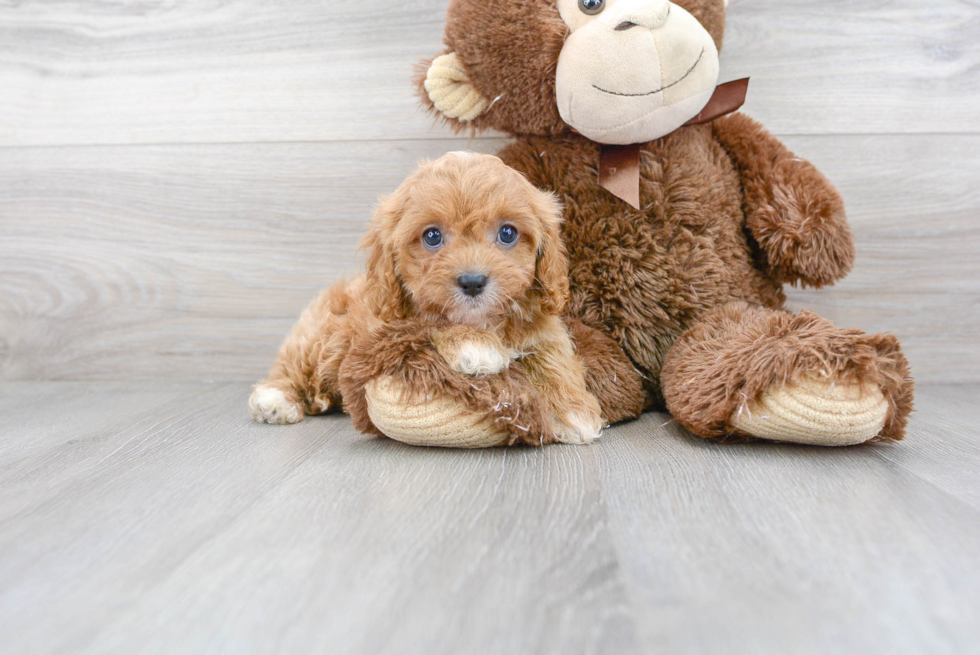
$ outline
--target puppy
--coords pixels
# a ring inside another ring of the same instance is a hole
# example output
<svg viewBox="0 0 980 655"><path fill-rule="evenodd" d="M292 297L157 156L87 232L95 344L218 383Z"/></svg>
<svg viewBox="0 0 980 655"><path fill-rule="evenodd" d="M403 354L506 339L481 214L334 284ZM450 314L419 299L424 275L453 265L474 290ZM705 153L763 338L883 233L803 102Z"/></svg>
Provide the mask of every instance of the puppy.
<svg viewBox="0 0 980 655"><path fill-rule="evenodd" d="M496 157L472 153L452 153L430 163L426 162L390 196L382 200L362 245L370 250L365 274L350 283L340 283L322 292L306 311L283 344L269 378L255 387L248 406L255 421L284 424L343 407L337 376L354 337L395 321L414 319L436 325L431 344L453 370L472 377L500 373L516 360L551 412L554 439L568 443L588 443L599 437L604 423L598 401L586 388L584 367L577 357L560 313L568 295L567 259L560 238L560 209L554 197L533 187L527 180Z"/></svg>

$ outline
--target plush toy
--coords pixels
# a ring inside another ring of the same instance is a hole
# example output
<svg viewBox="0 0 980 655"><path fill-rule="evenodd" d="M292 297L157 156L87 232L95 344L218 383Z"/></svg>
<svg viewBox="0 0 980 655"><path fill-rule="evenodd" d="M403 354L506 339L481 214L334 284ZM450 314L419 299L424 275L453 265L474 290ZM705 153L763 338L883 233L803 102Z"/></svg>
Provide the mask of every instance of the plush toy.
<svg viewBox="0 0 980 655"><path fill-rule="evenodd" d="M563 234L570 261L571 295L566 314L611 338L634 364L636 380L623 380L622 355L603 342L594 349L587 338L577 346L597 390L642 384L644 408L667 408L680 423L697 435L721 441L756 439L833 446L902 439L912 405L913 383L896 337L838 328L808 310L795 315L784 310L783 284L824 287L845 276L855 255L841 197L821 172L789 151L754 120L729 111L738 105L744 84L717 86L726 0L529 0L494 3L477 0L450 1L443 54L427 64L418 84L425 104L459 130L498 130L514 136L499 156L540 188L555 193L565 206ZM363 396L378 431L423 444L431 435L452 433L452 442L487 446L505 441L486 420L488 407L435 392L440 382L425 383L379 368ZM604 414L616 420L637 414L636 395L604 397ZM400 345L399 362L410 364L419 353ZM411 415L413 422L407 433L399 418ZM367 343L360 352L367 357L378 344Z"/></svg>

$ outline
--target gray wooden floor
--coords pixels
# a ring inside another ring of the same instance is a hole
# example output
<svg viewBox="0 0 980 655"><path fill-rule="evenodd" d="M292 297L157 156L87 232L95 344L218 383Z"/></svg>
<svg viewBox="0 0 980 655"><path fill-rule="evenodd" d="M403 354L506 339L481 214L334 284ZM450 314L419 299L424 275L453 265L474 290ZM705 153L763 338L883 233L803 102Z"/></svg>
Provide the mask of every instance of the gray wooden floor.
<svg viewBox="0 0 980 655"><path fill-rule="evenodd" d="M346 417L323 417L290 428L254 425L246 418L246 384L0 383L0 639L4 653L502 653L977 653L980 642L980 413L977 386L925 387L907 443L836 450L768 445L720 446L693 438L656 413L612 431L596 446L471 452L422 450L355 434Z"/></svg>

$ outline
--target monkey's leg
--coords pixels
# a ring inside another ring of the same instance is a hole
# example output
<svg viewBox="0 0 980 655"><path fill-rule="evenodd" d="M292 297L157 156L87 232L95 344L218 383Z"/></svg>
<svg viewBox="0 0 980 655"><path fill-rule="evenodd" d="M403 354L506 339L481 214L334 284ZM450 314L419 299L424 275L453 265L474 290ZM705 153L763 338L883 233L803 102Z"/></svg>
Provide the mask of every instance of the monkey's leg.
<svg viewBox="0 0 980 655"><path fill-rule="evenodd" d="M896 337L887 334L869 335L855 329L840 329L807 310L797 315L738 302L710 311L677 341L667 355L661 379L668 408L680 423L697 435L722 441L756 439L828 446L849 446L874 440L887 441L902 440L913 399L913 383Z"/></svg>
<svg viewBox="0 0 980 655"><path fill-rule="evenodd" d="M619 345L609 336L574 319L566 319L565 323L569 331L576 354L584 366L587 390L599 400L602 415L611 425L639 417L647 404L647 400L642 377Z"/></svg>
<svg viewBox="0 0 980 655"><path fill-rule="evenodd" d="M338 379L340 365L350 346L350 322L347 313L349 301L348 288L345 283L339 283L322 292L308 307L283 343L268 378L256 386L249 400L249 412L256 421L275 424L290 424L302 421L305 415L315 415L341 409L341 400Z"/></svg>

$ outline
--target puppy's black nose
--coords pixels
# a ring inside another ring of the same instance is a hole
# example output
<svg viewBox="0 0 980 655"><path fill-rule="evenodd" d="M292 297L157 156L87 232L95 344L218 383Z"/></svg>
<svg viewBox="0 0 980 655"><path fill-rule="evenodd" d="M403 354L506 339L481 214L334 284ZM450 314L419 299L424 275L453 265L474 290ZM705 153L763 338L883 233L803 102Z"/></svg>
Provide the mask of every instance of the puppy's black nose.
<svg viewBox="0 0 980 655"><path fill-rule="evenodd" d="M484 275L474 274L466 274L461 276L456 281L465 294L474 297L480 295L484 290L488 281L488 277Z"/></svg>

